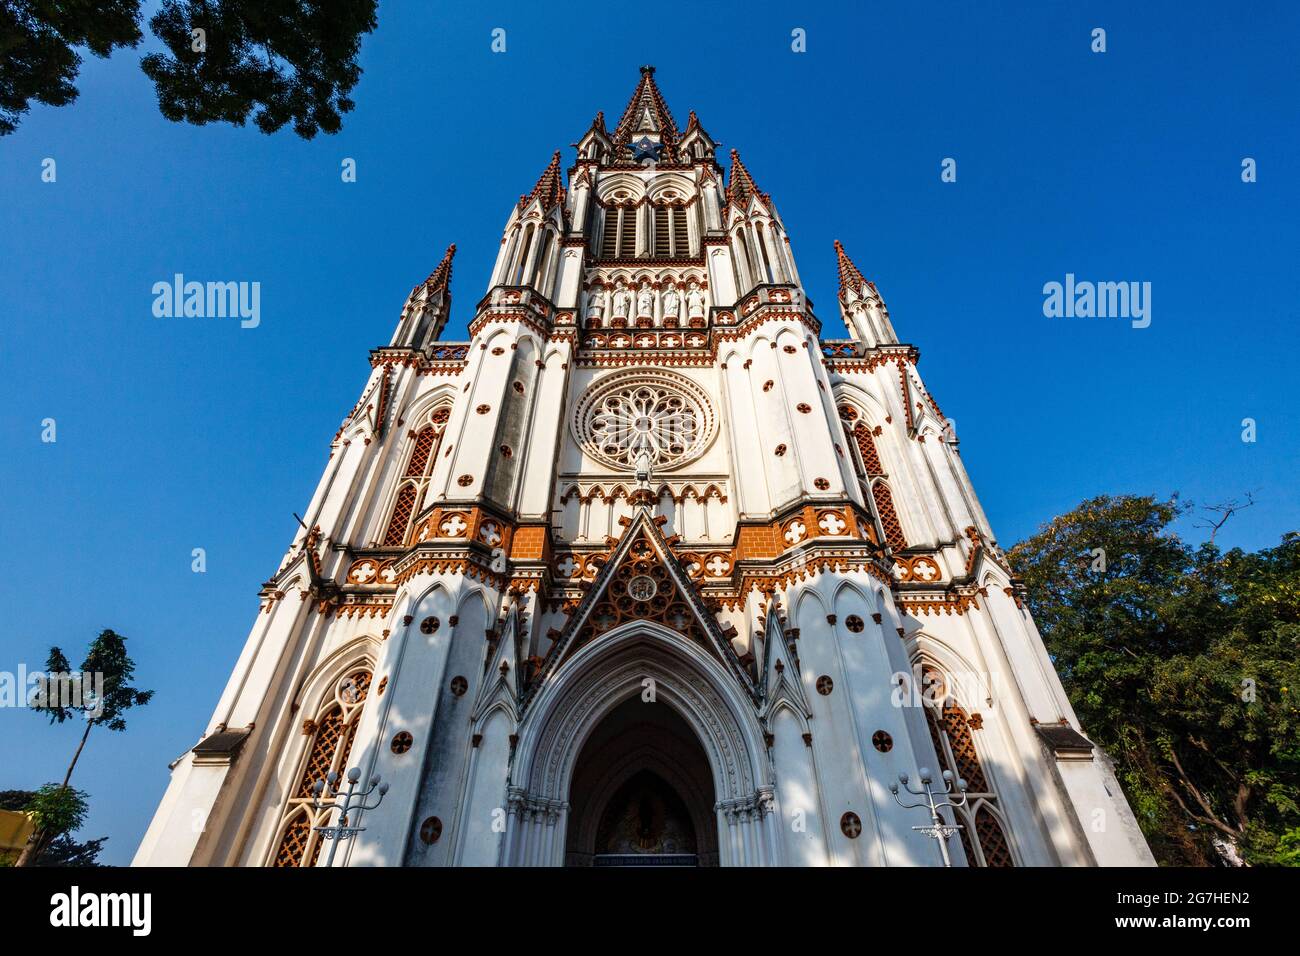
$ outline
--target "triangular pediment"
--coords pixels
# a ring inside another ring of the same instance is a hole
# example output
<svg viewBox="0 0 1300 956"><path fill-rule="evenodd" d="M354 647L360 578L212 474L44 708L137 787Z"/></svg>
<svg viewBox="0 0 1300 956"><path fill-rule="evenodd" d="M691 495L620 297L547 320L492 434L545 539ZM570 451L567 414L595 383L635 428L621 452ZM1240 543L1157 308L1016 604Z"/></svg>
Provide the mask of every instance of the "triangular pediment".
<svg viewBox="0 0 1300 956"><path fill-rule="evenodd" d="M703 601L648 508L638 507L597 576L552 646L528 694L532 697L547 678L580 650L626 624L639 621L652 621L690 639L725 666L752 695L754 684L716 620Z"/></svg>

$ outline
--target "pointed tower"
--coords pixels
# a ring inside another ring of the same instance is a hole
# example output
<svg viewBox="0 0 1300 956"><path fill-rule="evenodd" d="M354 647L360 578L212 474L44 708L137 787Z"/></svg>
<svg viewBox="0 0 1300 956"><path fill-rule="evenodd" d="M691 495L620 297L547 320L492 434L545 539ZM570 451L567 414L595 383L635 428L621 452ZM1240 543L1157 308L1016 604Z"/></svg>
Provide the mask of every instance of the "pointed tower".
<svg viewBox="0 0 1300 956"><path fill-rule="evenodd" d="M641 79L633 93L613 134L613 140L620 162L635 165L651 158L654 162L672 163L677 161L677 145L680 138L677 126L654 80L655 68L649 65L641 67Z"/></svg>
<svg viewBox="0 0 1300 956"><path fill-rule="evenodd" d="M881 298L837 242L838 302L852 338L824 339L775 203L733 149L725 176L714 141L693 111L681 132L647 65L612 133L598 112L564 171L559 151L509 210L486 291L468 316L468 342L440 342L449 317L452 252L409 295L390 344L371 351L369 380L335 437L302 528L261 590L259 614L202 738L181 760L135 860L138 864L322 866L322 829L338 819L314 800L316 781L352 768L391 787L334 859L334 866L944 865L927 817L895 802L888 784L928 766L968 782L947 849L956 866L1146 864L1151 861L1116 779L1079 726L962 464L950 424L920 377L918 351L897 341Z"/></svg>
<svg viewBox="0 0 1300 956"><path fill-rule="evenodd" d="M842 319L852 338L867 348L898 343L886 308L873 283L866 280L847 254L839 240L834 240L834 247L836 252L839 278L839 303Z"/></svg>
<svg viewBox="0 0 1300 956"><path fill-rule="evenodd" d="M391 348L425 349L438 340L450 315L451 303L450 285L452 270L452 262L456 249L455 243L449 245L442 259L432 273L421 283L413 288L407 299L390 344Z"/></svg>

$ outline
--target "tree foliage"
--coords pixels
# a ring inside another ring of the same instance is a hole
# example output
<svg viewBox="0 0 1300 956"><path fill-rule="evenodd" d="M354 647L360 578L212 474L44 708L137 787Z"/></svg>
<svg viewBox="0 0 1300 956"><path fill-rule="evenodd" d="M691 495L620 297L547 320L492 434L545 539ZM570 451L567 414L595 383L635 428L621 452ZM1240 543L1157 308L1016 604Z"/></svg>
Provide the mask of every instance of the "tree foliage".
<svg viewBox="0 0 1300 956"><path fill-rule="evenodd" d="M251 118L260 131L272 133L291 123L298 135L309 140L319 132L336 133L354 104L350 96L362 72L357 62L362 36L377 28L377 0L164 0L148 24L166 50L145 55L140 65L155 87L162 116L199 125L220 121L242 126ZM32 100L62 107L75 100L81 48L106 57L116 48L140 43L141 0L0 0L0 136L13 131Z"/></svg>
<svg viewBox="0 0 1300 956"><path fill-rule="evenodd" d="M0 791L0 810L33 812L39 825L63 826L73 828L80 826L87 810L85 794L56 784L50 784L37 791L12 790ZM97 858L107 838L103 837L82 842L73 839L69 832L56 832L36 857L32 865L50 867L102 867Z"/></svg>
<svg viewBox="0 0 1300 956"><path fill-rule="evenodd" d="M0 135L11 133L33 100L53 106L69 105L80 93L74 83L83 61L76 48L83 48L100 57L106 57L118 46L134 46L140 41L140 0L0 0Z"/></svg>
<svg viewBox="0 0 1300 956"><path fill-rule="evenodd" d="M145 705L152 699L154 691L142 691L130 684L136 666L126 651L124 638L110 629L104 629L91 644L81 666L81 674L102 676L102 692L69 704L58 691L56 675L67 675L70 670L69 661L58 646L51 647L47 660L45 673L35 692L32 707L47 714L52 723L61 723L75 716L83 716L90 724L116 731L125 731L125 711L132 707ZM92 685L88 680L84 686L89 691Z"/></svg>
<svg viewBox="0 0 1300 956"><path fill-rule="evenodd" d="M327 3L292 0L166 0L149 24L168 49L167 54L151 53L142 60L142 69L156 85L161 113L168 119L200 125L219 120L243 126L250 116L263 133L275 132L291 121L298 135L309 140L318 132L335 133L341 129L341 116L355 106L349 95L362 74L357 64L361 35L376 29L376 0L335 0ZM195 30L203 30L203 49L196 51Z"/></svg>
<svg viewBox="0 0 1300 956"><path fill-rule="evenodd" d="M1011 557L1028 587L1030 607L1086 732L1115 759L1121 781L1158 859L1167 864L1214 864L1238 852L1249 863L1299 864L1300 718L1294 696L1300 681L1300 536L1290 535L1277 547L1253 553L1185 542L1170 527L1190 509L1185 503L1145 496L1102 497L1086 501L1011 550Z"/></svg>

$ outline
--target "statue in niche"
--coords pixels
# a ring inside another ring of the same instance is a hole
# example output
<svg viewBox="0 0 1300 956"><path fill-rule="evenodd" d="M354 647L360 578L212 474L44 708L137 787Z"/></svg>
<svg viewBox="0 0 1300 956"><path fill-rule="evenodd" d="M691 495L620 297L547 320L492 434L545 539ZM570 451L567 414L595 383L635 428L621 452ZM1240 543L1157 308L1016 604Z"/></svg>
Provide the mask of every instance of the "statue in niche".
<svg viewBox="0 0 1300 956"><path fill-rule="evenodd" d="M600 289L592 291L589 295L587 310L586 314L589 325L599 325L603 317L604 309L604 291Z"/></svg>
<svg viewBox="0 0 1300 956"><path fill-rule="evenodd" d="M623 284L621 279L613 296L613 316L617 318L627 318L629 314L632 304L632 296L630 292Z"/></svg>
<svg viewBox="0 0 1300 956"><path fill-rule="evenodd" d="M687 296L688 314L690 318L703 318L705 313L705 296L695 283L692 282Z"/></svg>
<svg viewBox="0 0 1300 956"><path fill-rule="evenodd" d="M653 317L653 311L654 293L648 285L642 287L637 298L638 318L645 317Z"/></svg>
<svg viewBox="0 0 1300 956"><path fill-rule="evenodd" d="M665 292L662 301L664 318L676 320L678 316L680 298L677 291L673 286L669 286Z"/></svg>

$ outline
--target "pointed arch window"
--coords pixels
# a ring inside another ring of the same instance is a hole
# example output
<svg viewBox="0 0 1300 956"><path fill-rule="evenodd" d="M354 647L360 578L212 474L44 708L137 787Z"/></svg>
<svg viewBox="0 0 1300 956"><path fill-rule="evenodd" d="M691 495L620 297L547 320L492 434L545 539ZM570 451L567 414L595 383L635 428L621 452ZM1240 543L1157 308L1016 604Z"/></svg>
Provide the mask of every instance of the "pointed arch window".
<svg viewBox="0 0 1300 956"><path fill-rule="evenodd" d="M373 677L369 666L355 668L338 682L318 710L315 719L308 721L303 728L313 736L286 805L279 832L280 836L272 862L275 867L306 867L315 865L322 849L321 835L313 828L327 824L331 811L317 811L313 806L313 786L331 772L345 775L363 706Z"/></svg>
<svg viewBox="0 0 1300 956"><path fill-rule="evenodd" d="M665 203L654 206L654 254L656 258L677 258L689 256L689 233L686 208Z"/></svg>
<svg viewBox="0 0 1300 956"><path fill-rule="evenodd" d="M513 285L524 285L525 271L532 245L534 230L534 226L530 223L525 229L524 234L514 272Z"/></svg>
<svg viewBox="0 0 1300 956"><path fill-rule="evenodd" d="M767 248L766 232L762 223L758 223L756 227L756 241L759 247L759 251L763 267L763 274L766 278L766 282L770 284L775 282L774 275Z"/></svg>
<svg viewBox="0 0 1300 956"><path fill-rule="evenodd" d="M626 259L635 257L638 209L634 206L624 205L606 208L600 256L604 259Z"/></svg>
<svg viewBox="0 0 1300 956"><path fill-rule="evenodd" d="M850 454L862 487L869 493L887 543L892 550L900 550L907 547L907 541L892 498L892 494L883 465L875 445L871 429L865 421L860 418L856 409L846 405L839 409L845 432L853 449Z"/></svg>
<svg viewBox="0 0 1300 956"><path fill-rule="evenodd" d="M1011 867L1016 866L998 806L998 796L980 761L973 737L971 719L946 687L944 678L937 668L926 665L922 671L926 717L935 750L944 768L967 782L967 803L953 810L962 828L959 832L968 861L972 866L993 867Z"/></svg>
<svg viewBox="0 0 1300 956"><path fill-rule="evenodd" d="M549 273L550 260L553 244L553 232L549 229L544 229L535 266L533 270L534 282L534 287L544 295L549 296L550 291L547 287L547 280Z"/></svg>
<svg viewBox="0 0 1300 956"><path fill-rule="evenodd" d="M735 234L739 253L736 259L736 269L739 286L743 291L748 291L753 285L752 277L756 275L748 243L742 229Z"/></svg>
<svg viewBox="0 0 1300 956"><path fill-rule="evenodd" d="M413 522L423 508L423 501L434 465L448 415L447 408L441 408L434 412L431 422L415 434L409 459L395 498L390 518L381 542L383 547L400 547L408 541Z"/></svg>

